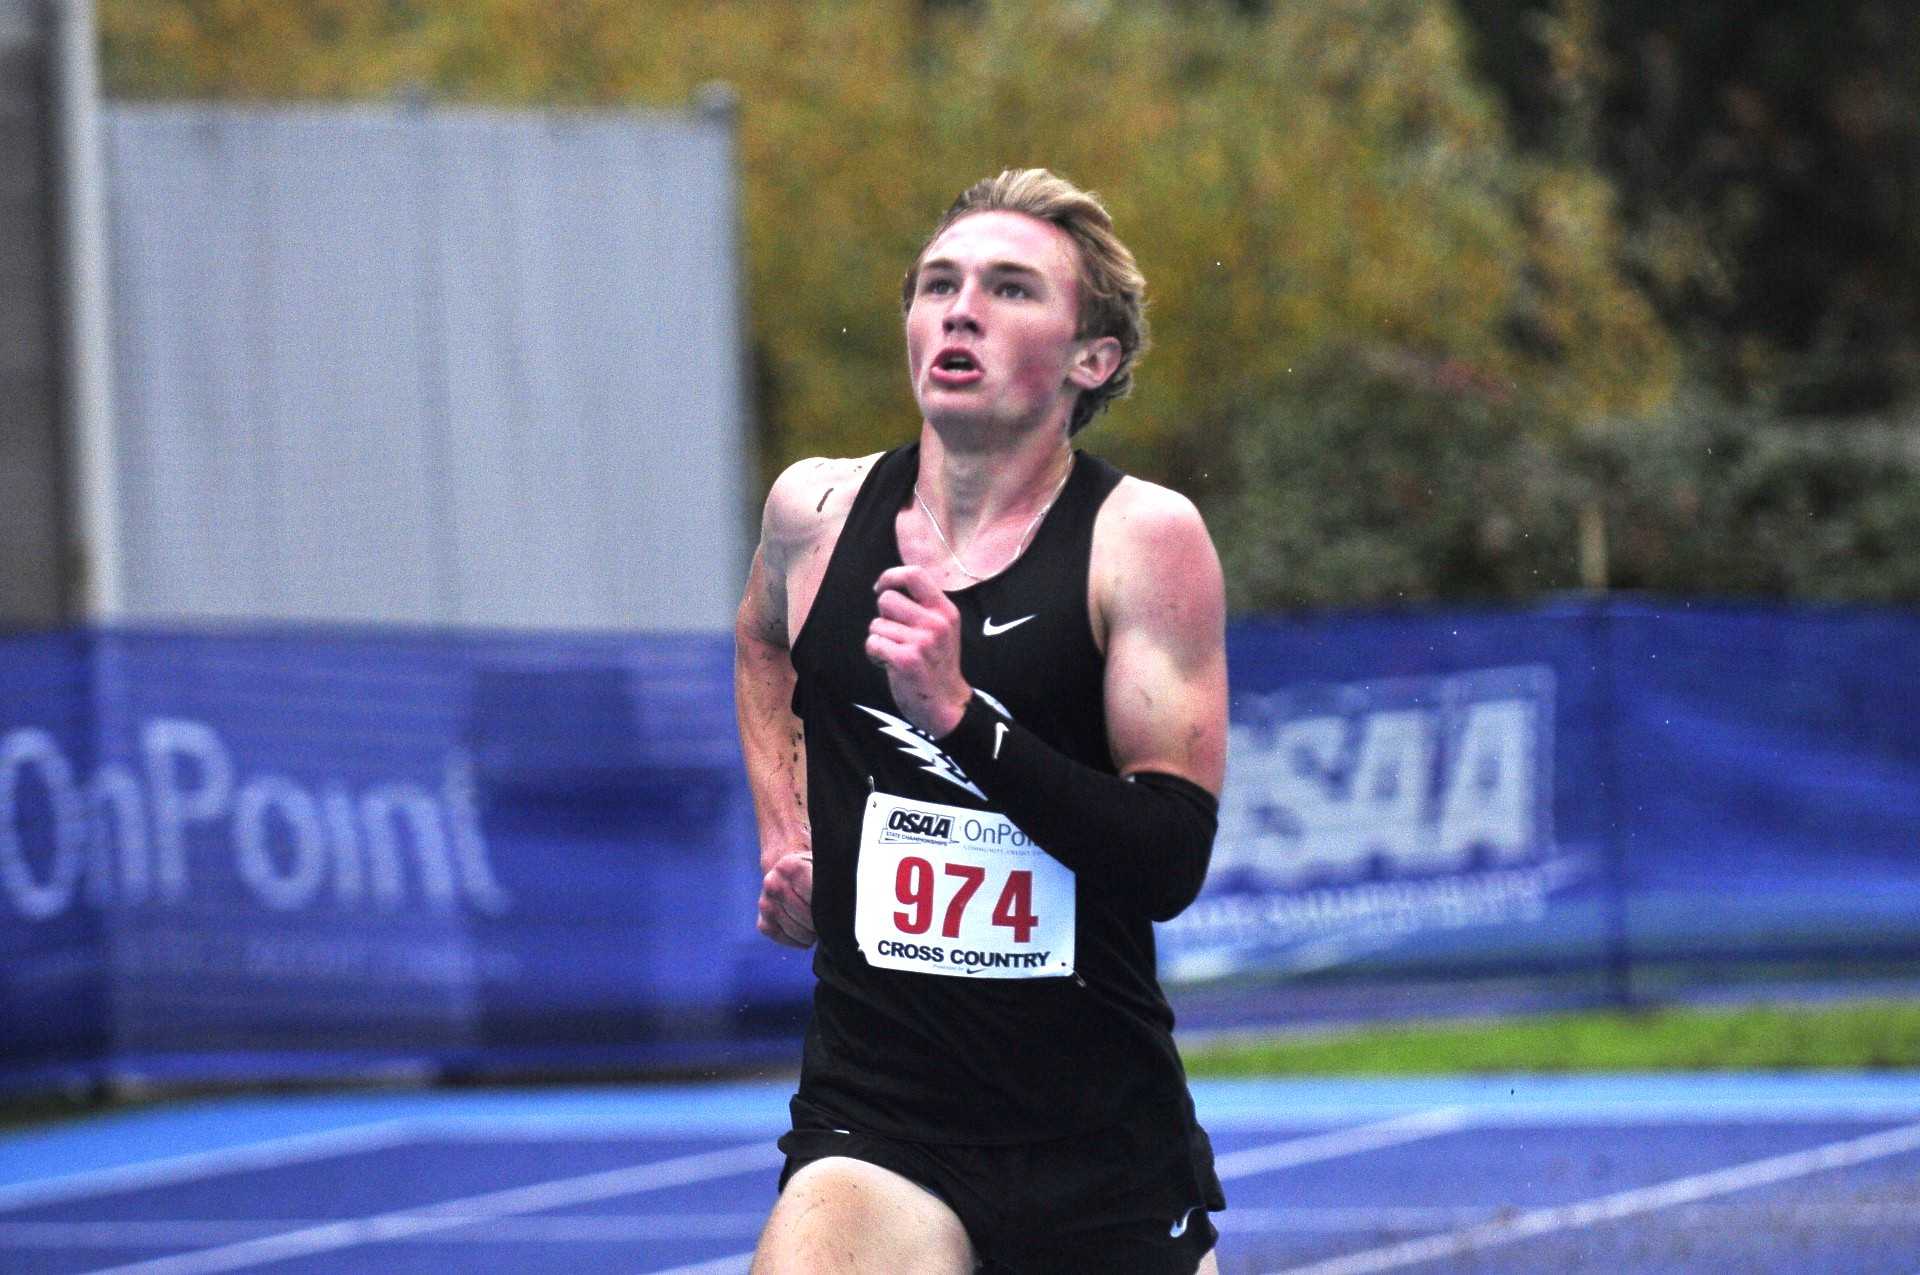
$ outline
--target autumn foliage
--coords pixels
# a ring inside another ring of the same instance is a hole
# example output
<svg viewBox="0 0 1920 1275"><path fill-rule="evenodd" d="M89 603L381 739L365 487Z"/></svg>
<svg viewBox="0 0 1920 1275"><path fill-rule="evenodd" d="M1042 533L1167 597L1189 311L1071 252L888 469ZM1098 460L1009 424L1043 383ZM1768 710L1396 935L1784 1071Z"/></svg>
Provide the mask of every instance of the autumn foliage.
<svg viewBox="0 0 1920 1275"><path fill-rule="evenodd" d="M1277 6L1264 18L1209 4L856 2L731 3L706 0L102 0L109 81L121 96L360 99L413 91L447 102L678 108L713 80L737 92L749 293L771 465L806 453L871 451L911 430L894 299L898 276L938 212L967 181L1009 165L1047 165L1104 194L1149 274L1159 338L1135 403L1102 422L1106 445L1132 463L1204 468L1221 453L1206 431L1290 368L1329 346L1383 348L1539 405L1543 429L1592 413L1640 412L1662 401L1675 380L1675 359L1650 311L1613 270L1611 198L1595 176L1516 159L1497 109L1468 72L1460 27L1445 6L1402 0Z"/></svg>
<svg viewBox="0 0 1920 1275"><path fill-rule="evenodd" d="M99 0L108 84L121 97L393 99L553 108L683 109L716 81L735 94L755 399L767 472L803 455L868 453L912 434L896 293L900 275L943 207L969 181L1008 166L1045 165L1104 195L1148 276L1156 339L1132 400L1098 421L1087 442L1129 468L1191 490L1223 534L1235 603L1241 607L1518 596L1580 584L1576 523L1612 516L1615 577L1697 591L1712 583L1671 575L1676 540L1640 537L1694 434L1672 427L1683 361L1668 327L1622 268L1637 252L1612 188L1578 146L1517 146L1499 95L1479 75L1460 10L1428 0L1342 0L1252 6L1216 0L792 0ZM1741 587L1815 593L1834 576L1818 567ZM1580 0L1546 51L1578 71ZM1746 515L1730 507L1724 533L1734 544Z"/></svg>

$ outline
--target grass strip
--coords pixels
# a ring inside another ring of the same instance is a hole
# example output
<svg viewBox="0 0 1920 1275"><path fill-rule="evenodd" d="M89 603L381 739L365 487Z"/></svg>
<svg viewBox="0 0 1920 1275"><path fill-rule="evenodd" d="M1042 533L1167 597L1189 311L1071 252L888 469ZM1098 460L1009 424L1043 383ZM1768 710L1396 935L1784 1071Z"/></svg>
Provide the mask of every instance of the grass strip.
<svg viewBox="0 0 1920 1275"><path fill-rule="evenodd" d="M1587 1011L1477 1022L1419 1023L1201 1042L1182 1049L1190 1074L1209 1077L1321 1075L1431 1075L1524 1072L1878 1070L1920 1068L1920 1001L1876 1000L1814 1005L1774 1005L1711 1009L1668 1007L1638 1011Z"/></svg>

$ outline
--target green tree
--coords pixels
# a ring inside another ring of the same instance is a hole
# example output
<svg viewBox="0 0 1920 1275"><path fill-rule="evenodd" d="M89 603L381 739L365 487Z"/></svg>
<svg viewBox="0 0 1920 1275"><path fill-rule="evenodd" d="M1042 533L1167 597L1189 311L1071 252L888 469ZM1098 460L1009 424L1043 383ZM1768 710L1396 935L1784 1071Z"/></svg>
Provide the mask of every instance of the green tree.
<svg viewBox="0 0 1920 1275"><path fill-rule="evenodd" d="M1583 138L1589 163L1605 172L1621 193L1622 258L1686 339L1700 372L1718 392L1739 402L1794 414L1855 414L1891 408L1920 388L1920 8L1894 0L1842 0L1816 5L1778 0L1459 0L1475 32L1478 60L1507 103L1523 149L1561 155L1570 135Z"/></svg>
<svg viewBox="0 0 1920 1275"><path fill-rule="evenodd" d="M1557 442L1533 434L1525 408L1489 389L1460 364L1434 365L1362 351L1332 349L1250 402L1233 432L1235 480L1213 519L1234 610L1249 611L1352 605L1400 606L1441 601L1510 601L1577 586L1576 509L1586 489L1556 463Z"/></svg>
<svg viewBox="0 0 1920 1275"><path fill-rule="evenodd" d="M1528 404L1528 426L1550 435L1588 414L1644 411L1669 394L1675 361L1657 319L1613 267L1614 213L1605 183L1571 165L1516 159L1499 111L1475 79L1453 10L1418 0L1333 0L1317 5L1254 7L1209 3L927 5L920 0L754 4L725 0L378 0L102 0L109 82L126 96L363 97L416 87L444 101L608 105L681 104L706 80L737 87L750 301L770 465L815 452L862 453L911 430L895 301L898 277L939 210L966 181L1008 165L1044 164L1105 193L1149 274L1158 332L1137 396L1090 436L1142 471L1209 487L1233 459L1221 429L1289 368L1330 348L1396 351L1426 361L1452 360Z"/></svg>
<svg viewBox="0 0 1920 1275"><path fill-rule="evenodd" d="M1615 425L1588 430L1579 445L1574 469L1605 502L1611 534L1612 577L1619 586L1668 593L1876 603L1912 602L1920 594L1920 450L1904 432L1886 425L1785 423L1753 413L1709 405L1676 413L1666 428L1652 431Z"/></svg>

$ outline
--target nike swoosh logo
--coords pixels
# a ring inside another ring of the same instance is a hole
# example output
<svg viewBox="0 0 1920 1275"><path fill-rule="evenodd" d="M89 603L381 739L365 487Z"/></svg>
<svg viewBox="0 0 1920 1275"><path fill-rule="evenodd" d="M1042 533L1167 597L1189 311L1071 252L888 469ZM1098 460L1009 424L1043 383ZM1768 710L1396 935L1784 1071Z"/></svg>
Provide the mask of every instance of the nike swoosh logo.
<svg viewBox="0 0 1920 1275"><path fill-rule="evenodd" d="M1198 1205L1188 1209L1170 1229L1169 1234L1171 1238L1179 1238L1183 1236L1187 1229L1192 1213L1198 1210Z"/></svg>
<svg viewBox="0 0 1920 1275"><path fill-rule="evenodd" d="M984 637L992 637L1008 631L1037 617L1035 613L997 626L990 616L986 617L983 621L982 632Z"/></svg>

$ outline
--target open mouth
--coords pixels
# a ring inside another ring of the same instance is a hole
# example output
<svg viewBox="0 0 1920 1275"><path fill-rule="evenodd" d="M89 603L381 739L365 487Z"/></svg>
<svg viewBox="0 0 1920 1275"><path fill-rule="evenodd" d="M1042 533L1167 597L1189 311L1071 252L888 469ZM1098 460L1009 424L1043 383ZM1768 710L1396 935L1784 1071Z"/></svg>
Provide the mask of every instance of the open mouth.
<svg viewBox="0 0 1920 1275"><path fill-rule="evenodd" d="M933 379L946 384L960 384L976 379L981 373L981 367L970 353L959 349L947 349L941 351L933 361L930 371Z"/></svg>

